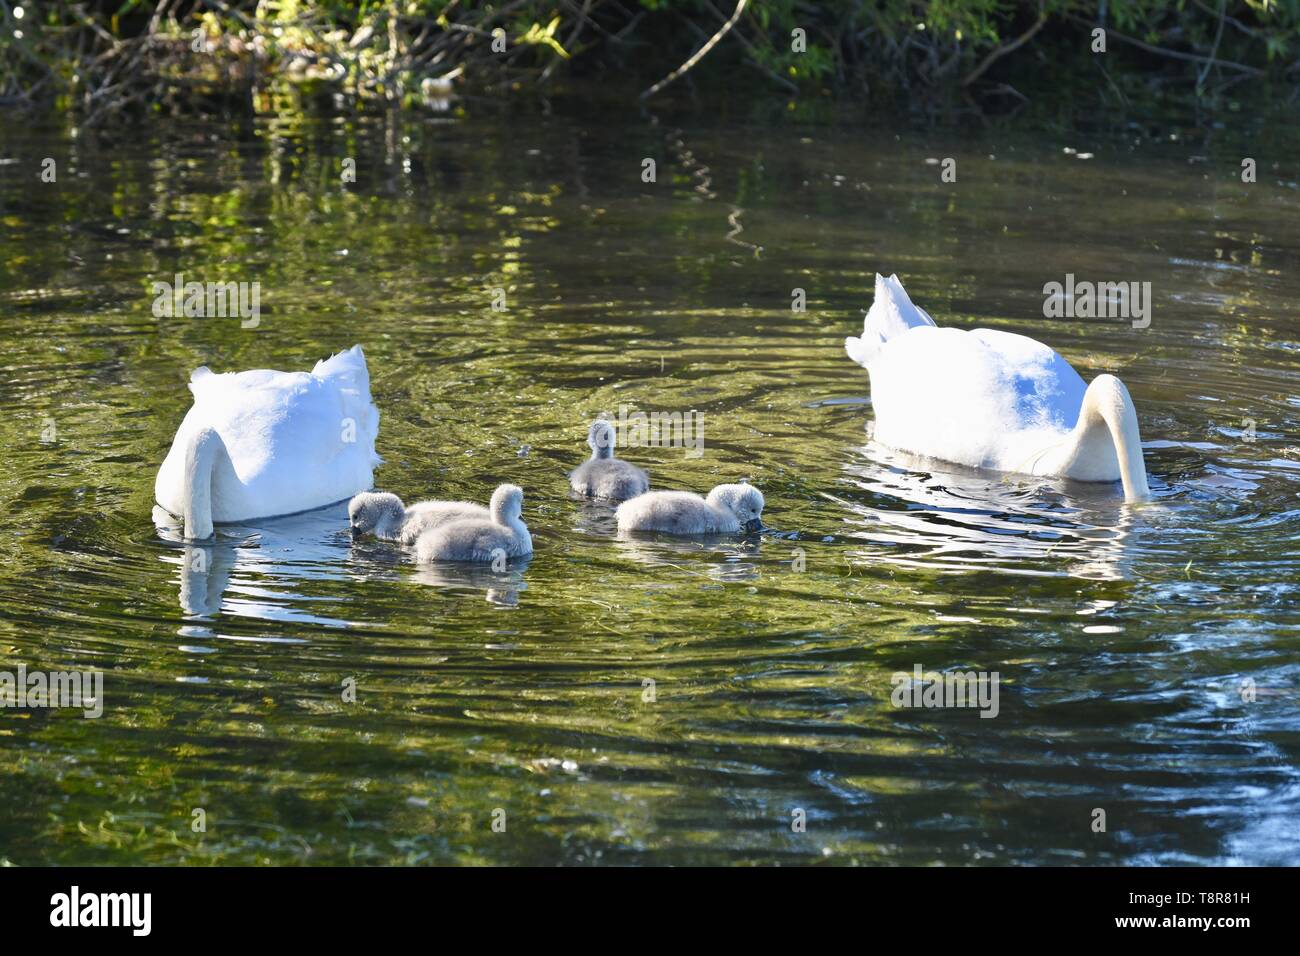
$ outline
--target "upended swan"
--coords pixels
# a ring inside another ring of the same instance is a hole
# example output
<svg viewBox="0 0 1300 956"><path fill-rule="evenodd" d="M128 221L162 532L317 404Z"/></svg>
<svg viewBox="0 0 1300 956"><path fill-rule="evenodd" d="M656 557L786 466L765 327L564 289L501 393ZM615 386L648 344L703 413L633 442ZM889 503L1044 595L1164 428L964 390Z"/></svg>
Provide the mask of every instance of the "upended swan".
<svg viewBox="0 0 1300 956"><path fill-rule="evenodd" d="M614 456L616 440L614 427L605 419L597 419L590 426L587 442L592 451L592 457L570 473L571 488L576 492L585 496L615 500L624 500L644 493L649 487L649 476L643 469Z"/></svg>
<svg viewBox="0 0 1300 956"><path fill-rule="evenodd" d="M485 562L522 557L532 553L532 538L522 518L523 490L514 484L501 484L490 498L490 519L464 519L446 523L422 532L415 542L417 561L424 562L439 560Z"/></svg>
<svg viewBox="0 0 1300 956"><path fill-rule="evenodd" d="M1066 361L1051 348L1027 336L995 330L939 328L925 311L913 305L896 275L886 279L877 274L874 301L865 319L863 335L844 340L848 356L869 371L875 420L874 440L899 450L974 467L1095 482L1121 481L1127 501L1139 501L1150 497L1135 407L1124 384L1113 375L1100 374L1088 386Z"/></svg>
<svg viewBox="0 0 1300 956"><path fill-rule="evenodd" d="M379 412L371 400L368 370L360 345L317 363L310 373L261 370L216 374L203 366L193 371L189 386L195 400L182 422L155 480L155 497L159 506L184 521L184 537L199 540L213 535L213 522L235 522L302 512L346 499L372 486Z"/></svg>
<svg viewBox="0 0 1300 956"><path fill-rule="evenodd" d="M407 545L413 544L422 531L456 520L471 519L490 520L489 508L469 502L432 500L417 502L407 507L397 495L385 492L364 492L353 497L349 503L349 518L351 530L358 535L372 534L381 539L394 540Z"/></svg>
<svg viewBox="0 0 1300 956"><path fill-rule="evenodd" d="M760 491L750 484L720 484L711 490L706 499L694 493L678 491L650 491L622 503L614 512L619 532L653 531L676 535L723 534L760 530L764 500Z"/></svg>

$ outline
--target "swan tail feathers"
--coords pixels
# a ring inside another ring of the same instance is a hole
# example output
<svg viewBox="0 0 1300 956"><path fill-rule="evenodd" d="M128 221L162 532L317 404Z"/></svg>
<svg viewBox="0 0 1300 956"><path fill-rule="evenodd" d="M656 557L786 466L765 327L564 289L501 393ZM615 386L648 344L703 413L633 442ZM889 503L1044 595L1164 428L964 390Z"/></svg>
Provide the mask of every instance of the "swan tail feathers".
<svg viewBox="0 0 1300 956"><path fill-rule="evenodd" d="M927 313L914 305L896 274L892 275L887 279L877 274L873 305L868 314L867 321L885 341L912 328L937 325Z"/></svg>
<svg viewBox="0 0 1300 956"><path fill-rule="evenodd" d="M359 388L369 393L369 379L367 363L360 345L354 345L351 349L343 350L327 359L318 361L311 372L318 378L334 380L343 385Z"/></svg>
<svg viewBox="0 0 1300 956"><path fill-rule="evenodd" d="M338 385L342 394L344 417L355 422L356 440L369 446L371 450L371 467L382 464L382 459L373 451L379 428L379 411L371 398L368 369L364 354L360 345L354 346L316 364L312 372L315 377L333 382Z"/></svg>
<svg viewBox="0 0 1300 956"><path fill-rule="evenodd" d="M877 273L874 298L871 308L866 312L862 337L848 337L845 341L845 351L853 361L867 368L882 346L891 339L913 328L937 325L927 313L913 304L896 275L885 278Z"/></svg>

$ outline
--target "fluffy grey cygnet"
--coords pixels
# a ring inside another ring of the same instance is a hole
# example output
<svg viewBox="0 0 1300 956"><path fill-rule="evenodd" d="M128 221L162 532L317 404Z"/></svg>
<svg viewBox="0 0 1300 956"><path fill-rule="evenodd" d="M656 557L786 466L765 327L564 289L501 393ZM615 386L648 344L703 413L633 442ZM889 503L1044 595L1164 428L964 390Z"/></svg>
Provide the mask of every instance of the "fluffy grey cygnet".
<svg viewBox="0 0 1300 956"><path fill-rule="evenodd" d="M607 420L597 419L590 427L587 443L592 450L592 457L570 473L571 488L576 492L589 497L623 500L642 494L649 489L649 476L644 470L614 456L615 440L615 430Z"/></svg>
<svg viewBox="0 0 1300 956"><path fill-rule="evenodd" d="M691 535L715 533L735 533L741 530L756 531L762 528L761 515L765 502L760 491L749 484L721 484L712 489L706 499L690 492L672 491L655 491L646 493L622 503L615 512L618 531L654 531L678 535Z"/></svg>
<svg viewBox="0 0 1300 956"><path fill-rule="evenodd" d="M419 502L406 507L397 495L384 492L367 492L354 496L349 503L349 514L351 529L357 535L372 534L382 539L394 540L407 545L412 544L422 532L454 520L475 519L487 520L491 517L487 508L470 502L433 500Z"/></svg>
<svg viewBox="0 0 1300 956"><path fill-rule="evenodd" d="M490 503L490 520L470 519L453 521L422 532L416 542L416 556L421 563L439 560L485 562L494 561L501 553L508 559L532 554L532 538L522 519L523 490L514 484L502 484L494 491Z"/></svg>

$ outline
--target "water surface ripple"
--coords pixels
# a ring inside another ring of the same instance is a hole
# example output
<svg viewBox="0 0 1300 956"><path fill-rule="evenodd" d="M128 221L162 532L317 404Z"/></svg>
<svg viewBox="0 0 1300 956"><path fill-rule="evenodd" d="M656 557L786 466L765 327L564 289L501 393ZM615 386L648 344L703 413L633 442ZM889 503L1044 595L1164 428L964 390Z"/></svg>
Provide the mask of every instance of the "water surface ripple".
<svg viewBox="0 0 1300 956"><path fill-rule="evenodd" d="M756 125L667 128L633 115L597 128L559 112L547 119L516 115L255 123L241 131L216 121L78 137L5 123L0 162L0 435L0 646L4 667L104 669L106 709L100 720L41 710L0 710L0 860L15 863L1089 863L1300 863L1300 620L1295 593L1300 532L1300 199L1283 168L1246 187L1227 147L1192 165L1179 147ZM381 417L379 486L405 495L484 499L499 479L522 484L537 554L508 573L415 565L392 547L350 540L344 507L220 530L215 542L191 547L150 521L153 476L185 409L190 369L302 368L357 341L366 349ZM895 272L939 322L1026 332L1054 346L1084 374L1119 373L1137 402L1156 502L1125 508L1114 489L989 474L912 460L869 443L870 385L841 347L859 328L876 270ZM588 420L621 407L703 414L703 457L665 448L626 450L660 485L696 489L747 477L766 492L768 535L723 541L617 540L609 507L570 499L564 473L581 459ZM242 331L234 319L155 319L149 283L179 272L196 279L261 281L262 325ZM1152 325L1042 318L1042 284L1065 277L1152 282ZM922 668L1000 673L1000 714L891 707L891 676ZM956 157L960 180L944 185L929 157ZM37 179L44 156L59 160L57 185ZM658 183L641 182L642 157L658 158ZM345 157L357 158L357 183L339 182ZM190 829L194 808L206 809L207 832Z"/></svg>

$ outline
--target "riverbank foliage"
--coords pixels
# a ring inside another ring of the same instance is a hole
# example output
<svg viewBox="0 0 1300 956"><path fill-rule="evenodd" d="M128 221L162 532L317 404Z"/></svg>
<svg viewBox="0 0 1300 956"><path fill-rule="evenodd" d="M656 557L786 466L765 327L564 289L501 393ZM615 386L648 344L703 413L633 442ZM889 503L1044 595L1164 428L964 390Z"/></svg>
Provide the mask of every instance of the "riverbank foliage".
<svg viewBox="0 0 1300 956"><path fill-rule="evenodd" d="M792 97L826 96L963 101L981 110L997 102L1017 104L1065 84L1095 91L1098 99L1122 104L1145 94L1191 98L1212 105L1229 90L1252 81L1293 97L1300 77L1300 0L906 0L806 2L791 0L361 0L0 0L0 104L43 108L55 103L91 122L132 109L179 109L215 97L257 103L283 84L346 102L437 103L467 88L504 91L587 84L625 88L644 97L689 91L696 83L746 87Z"/></svg>

